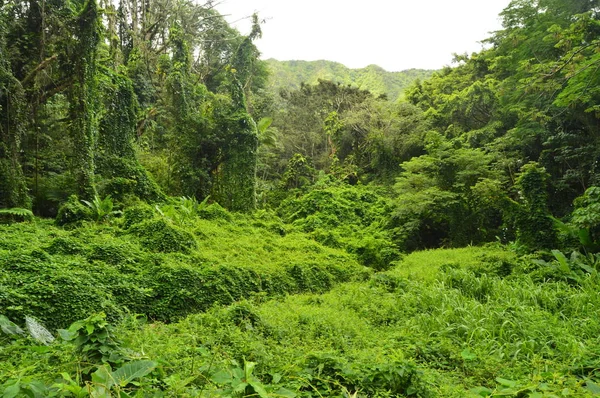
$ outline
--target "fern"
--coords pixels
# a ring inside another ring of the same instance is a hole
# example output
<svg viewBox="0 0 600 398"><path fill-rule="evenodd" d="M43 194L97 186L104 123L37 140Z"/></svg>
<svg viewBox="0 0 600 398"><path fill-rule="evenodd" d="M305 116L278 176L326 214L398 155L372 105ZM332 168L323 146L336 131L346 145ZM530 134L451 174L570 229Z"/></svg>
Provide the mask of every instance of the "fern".
<svg viewBox="0 0 600 398"><path fill-rule="evenodd" d="M34 216L32 212L30 210L22 208L11 208L9 209L0 209L0 216L4 215L12 218L19 219L25 221L29 221L33 220Z"/></svg>

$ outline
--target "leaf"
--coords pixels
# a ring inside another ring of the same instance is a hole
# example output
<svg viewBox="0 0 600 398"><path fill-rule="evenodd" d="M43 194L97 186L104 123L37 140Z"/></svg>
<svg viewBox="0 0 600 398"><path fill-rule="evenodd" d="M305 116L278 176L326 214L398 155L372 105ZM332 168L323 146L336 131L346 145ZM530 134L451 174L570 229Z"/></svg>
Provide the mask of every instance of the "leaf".
<svg viewBox="0 0 600 398"><path fill-rule="evenodd" d="M27 386L29 390L33 393L35 398L44 398L48 396L48 390L47 386L43 383L39 381L33 381L27 384Z"/></svg>
<svg viewBox="0 0 600 398"><path fill-rule="evenodd" d="M76 337L77 336L77 332L63 329L58 329L58 331L57 331L60 337L65 341L70 341Z"/></svg>
<svg viewBox="0 0 600 398"><path fill-rule="evenodd" d="M256 365L256 363L254 362L245 362L244 365L244 376L246 380L247 381L248 381L252 378L252 374Z"/></svg>
<svg viewBox="0 0 600 398"><path fill-rule="evenodd" d="M589 391L594 394L600 394L600 385L599 385L595 383L590 380L588 380L587 379L585 388Z"/></svg>
<svg viewBox="0 0 600 398"><path fill-rule="evenodd" d="M261 383L257 382L251 382L249 384L260 397L264 398L268 398L268 395L264 387Z"/></svg>
<svg viewBox="0 0 600 398"><path fill-rule="evenodd" d="M276 391L275 394L275 395L280 396L291 398L295 398L296 396L296 394L290 390L282 387Z"/></svg>
<svg viewBox="0 0 600 398"><path fill-rule="evenodd" d="M277 373L273 374L272 375L272 383L277 384L282 378L281 374Z"/></svg>
<svg viewBox="0 0 600 398"><path fill-rule="evenodd" d="M226 384L231 382L232 380L232 376L229 372L225 370L222 370L215 373L211 376L211 380L216 383L219 384Z"/></svg>
<svg viewBox="0 0 600 398"><path fill-rule="evenodd" d="M92 375L92 382L97 385L110 389L114 385L114 381L111 374L110 369L107 365L105 365L98 368Z"/></svg>
<svg viewBox="0 0 600 398"><path fill-rule="evenodd" d="M517 382L512 380L505 379L503 378L497 377L495 380L500 384L503 386L511 388L514 388L517 384Z"/></svg>
<svg viewBox="0 0 600 398"><path fill-rule="evenodd" d="M134 380L142 377L150 373L156 368L157 364L156 362L148 360L141 360L129 363L121 367L112 373L112 378L114 379L115 383L121 386L125 386Z"/></svg>
<svg viewBox="0 0 600 398"><path fill-rule="evenodd" d="M3 332L10 335L24 335L25 333L20 327L11 321L5 316L4 315L0 315L0 327Z"/></svg>
<svg viewBox="0 0 600 398"><path fill-rule="evenodd" d="M264 117L260 119L260 120L257 124L257 128L259 133L261 134L265 132L271 125L273 121L273 119L268 117Z"/></svg>
<svg viewBox="0 0 600 398"><path fill-rule="evenodd" d="M476 395L483 397L487 397L491 396L493 392L491 389L485 387L479 386L481 387L476 387L470 390L470 392Z"/></svg>
<svg viewBox="0 0 600 398"><path fill-rule="evenodd" d="M8 387L4 390L3 398L13 398L17 396L20 391L20 381L17 380L15 383Z"/></svg>
<svg viewBox="0 0 600 398"><path fill-rule="evenodd" d="M567 257L560 251L558 250L552 250L552 253L558 262L559 264L559 268L562 272L567 273L571 271Z"/></svg>
<svg viewBox="0 0 600 398"><path fill-rule="evenodd" d="M466 361L470 361L476 359L477 357L477 355L469 350L467 347L465 350L464 350L460 353L462 358Z"/></svg>
<svg viewBox="0 0 600 398"><path fill-rule="evenodd" d="M250 384L244 382L236 385L233 390L235 392L241 393L245 391L246 387Z"/></svg>

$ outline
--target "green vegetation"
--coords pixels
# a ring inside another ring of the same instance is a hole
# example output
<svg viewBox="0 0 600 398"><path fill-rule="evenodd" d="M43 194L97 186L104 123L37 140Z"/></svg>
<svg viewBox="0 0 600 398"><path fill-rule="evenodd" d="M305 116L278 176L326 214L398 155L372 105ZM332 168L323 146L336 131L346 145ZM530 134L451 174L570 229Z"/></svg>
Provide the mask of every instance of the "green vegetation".
<svg viewBox="0 0 600 398"><path fill-rule="evenodd" d="M312 85L317 84L319 80L326 80L367 90L378 96L385 95L389 100L394 101L403 97L403 92L417 80L424 80L430 77L434 71L413 69L397 72L389 72L376 65L372 65L359 69L350 69L339 63L324 60L318 61L280 61L273 59L267 59L267 66L271 74L268 88L275 93L281 89L294 90L299 89L302 83Z"/></svg>
<svg viewBox="0 0 600 398"><path fill-rule="evenodd" d="M513 1L501 14L504 28L492 34L482 52L456 57L456 64L434 73L413 71L389 74L373 66L353 72L330 62L262 61L254 43L261 35L259 16L253 15L251 31L244 35L229 26L209 2L174 1L0 0L0 397L17 397L495 397L536 398L600 396L600 276L600 145L599 2L563 0Z"/></svg>

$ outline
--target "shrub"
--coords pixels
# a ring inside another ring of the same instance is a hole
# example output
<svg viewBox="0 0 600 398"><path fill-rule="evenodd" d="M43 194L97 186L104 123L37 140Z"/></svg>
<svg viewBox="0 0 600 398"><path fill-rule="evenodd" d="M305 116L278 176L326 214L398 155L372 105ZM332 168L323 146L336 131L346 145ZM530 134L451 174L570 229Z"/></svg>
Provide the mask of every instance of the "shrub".
<svg viewBox="0 0 600 398"><path fill-rule="evenodd" d="M122 228L127 229L134 225L142 222L154 218L155 213L153 208L148 205L144 204L128 208L124 211L123 217L123 221Z"/></svg>
<svg viewBox="0 0 600 398"><path fill-rule="evenodd" d="M68 200L64 204L60 206L56 219L56 224L60 226L75 225L80 223L84 221L92 220L91 210L82 203L80 201L76 195L71 195Z"/></svg>
<svg viewBox="0 0 600 398"><path fill-rule="evenodd" d="M182 229L170 224L166 220L160 219L152 219L133 225L129 230L130 233L138 237L142 245L150 251L166 253L178 252L183 253L188 253L192 250L197 248L197 244L192 234Z"/></svg>
<svg viewBox="0 0 600 398"><path fill-rule="evenodd" d="M0 222L9 222L7 223L18 222L31 221L34 219L34 215L30 210L21 208L12 208L10 209L0 209Z"/></svg>
<svg viewBox="0 0 600 398"><path fill-rule="evenodd" d="M197 211L198 216L204 219L211 220L220 220L231 221L233 218L231 213L217 203L214 203L210 205L202 208Z"/></svg>
<svg viewBox="0 0 600 398"><path fill-rule="evenodd" d="M48 253L53 254L71 255L82 254L86 251L86 248L82 245L80 241L72 237L56 237L45 249Z"/></svg>

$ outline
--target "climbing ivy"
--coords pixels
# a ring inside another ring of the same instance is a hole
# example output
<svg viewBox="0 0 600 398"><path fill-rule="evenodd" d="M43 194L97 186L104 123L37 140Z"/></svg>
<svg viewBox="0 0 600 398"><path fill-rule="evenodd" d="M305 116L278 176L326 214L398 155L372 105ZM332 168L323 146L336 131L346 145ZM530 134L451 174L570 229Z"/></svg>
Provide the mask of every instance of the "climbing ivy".
<svg viewBox="0 0 600 398"><path fill-rule="evenodd" d="M114 73L111 69L103 68L100 78L103 107L104 111L99 123L99 133L97 147L95 151L95 172L103 177L104 195L110 195L116 199L122 199L125 194L134 194L139 197L151 201L156 201L164 197L158 186L138 162L133 145L137 123L136 112L138 105L131 80L122 74Z"/></svg>
<svg viewBox="0 0 600 398"><path fill-rule="evenodd" d="M73 29L74 40L71 57L74 80L69 93L71 124L71 134L73 142L72 170L77 184L77 191L80 197L86 199L92 199L96 193L94 174L94 148L96 143L98 131L98 120L97 115L98 105L96 73L97 69L97 49L100 39L99 11L95 0L77 0L70 5L74 8Z"/></svg>
<svg viewBox="0 0 600 398"><path fill-rule="evenodd" d="M220 129L225 138L225 143L219 167L215 173L216 182L213 188L213 197L226 208L237 211L245 211L253 209L256 204L256 177L258 142L258 134L256 124L246 110L245 96L242 87L233 75L230 87L232 100L230 109L226 110L224 114L220 115L218 123Z"/></svg>
<svg viewBox="0 0 600 398"><path fill-rule="evenodd" d="M514 207L514 211L517 233L517 238L520 243L531 250L540 249L550 249L556 247L557 241L557 237L552 218L548 208L548 204L547 181L549 176L545 169L533 161L523 166L516 185L519 190L519 203Z"/></svg>
<svg viewBox="0 0 600 398"><path fill-rule="evenodd" d="M0 207L20 207L29 208L31 204L19 158L21 143L25 128L25 110L24 91L19 81L14 77L6 60L3 43L0 41Z"/></svg>

